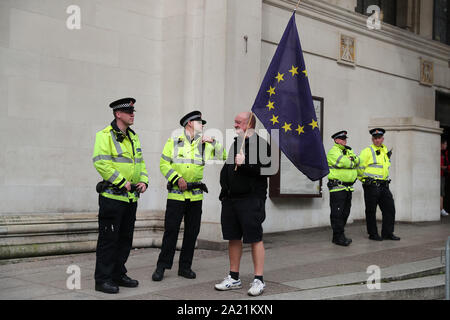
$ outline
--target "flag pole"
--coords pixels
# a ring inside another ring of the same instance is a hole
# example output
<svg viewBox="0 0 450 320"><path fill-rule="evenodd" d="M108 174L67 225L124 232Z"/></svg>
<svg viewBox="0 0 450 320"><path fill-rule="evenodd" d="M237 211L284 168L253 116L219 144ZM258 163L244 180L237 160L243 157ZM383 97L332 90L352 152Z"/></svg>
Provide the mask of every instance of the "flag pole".
<svg viewBox="0 0 450 320"><path fill-rule="evenodd" d="M252 120L253 116L253 112L250 112L251 114L247 123L247 125L244 137L240 148L240 152L238 153L242 153L246 137L247 137L249 126ZM237 169L237 164L235 164L235 168L234 171L238 170Z"/></svg>
<svg viewBox="0 0 450 320"><path fill-rule="evenodd" d="M296 9L295 7L294 11L295 13L298 8L301 1L302 0L300 0L297 2Z"/></svg>

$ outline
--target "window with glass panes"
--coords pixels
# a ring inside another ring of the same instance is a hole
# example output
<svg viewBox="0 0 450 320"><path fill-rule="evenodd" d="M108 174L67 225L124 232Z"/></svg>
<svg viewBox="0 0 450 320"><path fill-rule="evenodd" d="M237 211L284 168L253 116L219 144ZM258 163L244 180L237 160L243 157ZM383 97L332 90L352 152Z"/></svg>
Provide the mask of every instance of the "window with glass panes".
<svg viewBox="0 0 450 320"><path fill-rule="evenodd" d="M448 0L434 0L433 24L433 40L439 41L448 45L450 44L450 24L449 13L450 5L449 7L450 1Z"/></svg>

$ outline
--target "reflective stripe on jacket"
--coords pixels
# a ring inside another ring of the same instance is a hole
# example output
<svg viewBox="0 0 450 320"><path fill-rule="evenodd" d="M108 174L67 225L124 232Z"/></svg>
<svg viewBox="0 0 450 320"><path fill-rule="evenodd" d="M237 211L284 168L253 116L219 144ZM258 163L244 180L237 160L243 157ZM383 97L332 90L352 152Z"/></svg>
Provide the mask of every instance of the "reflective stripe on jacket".
<svg viewBox="0 0 450 320"><path fill-rule="evenodd" d="M352 149L339 144L335 143L335 145L331 148L327 154L327 160L330 171L328 178L330 180L337 180L341 182L348 183L353 183L357 178L357 169L361 160L355 154ZM354 188L351 186L344 186L343 184L339 184L331 188L329 192L333 192L345 190L350 191L354 191ZM350 159L352 156L353 160Z"/></svg>
<svg viewBox="0 0 450 320"><path fill-rule="evenodd" d="M358 178L363 182L366 178L370 178L378 180L389 180L389 169L391 162L387 154L388 152L387 148L383 143L379 148L372 144L372 145L364 149L360 154L360 165L358 169Z"/></svg>
<svg viewBox="0 0 450 320"><path fill-rule="evenodd" d="M124 187L128 180L131 184L136 184L142 182L148 185L149 179L142 153L141 145L138 135L132 130L128 128L126 135L121 132L114 120L110 125L101 131L97 132L96 137L93 155L94 166L104 180L112 183L119 189ZM124 192L118 195L107 189L102 194L102 196L113 199L127 202L131 201L136 202L139 196L139 193Z"/></svg>
<svg viewBox="0 0 450 320"><path fill-rule="evenodd" d="M168 192L168 199L175 200L184 201L189 198L192 201L198 201L203 200L203 192L199 189L187 190L183 192L179 190L177 183L178 179L182 177L187 183L192 182L199 182L202 180L204 167L206 161L215 159L222 160L226 160L227 155L221 144L216 141L202 143L202 136L197 136L191 141L184 133L178 137L169 138L164 147L160 160L160 171L166 179L174 185L173 189Z"/></svg>

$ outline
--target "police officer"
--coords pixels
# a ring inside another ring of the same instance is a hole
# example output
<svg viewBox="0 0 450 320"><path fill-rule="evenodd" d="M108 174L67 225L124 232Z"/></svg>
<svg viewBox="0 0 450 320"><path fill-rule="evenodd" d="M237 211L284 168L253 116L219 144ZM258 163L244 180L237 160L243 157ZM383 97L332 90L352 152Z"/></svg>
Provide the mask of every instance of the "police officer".
<svg viewBox="0 0 450 320"><path fill-rule="evenodd" d="M350 213L353 188L353 184L357 179L357 168L360 161L351 148L347 145L347 131L343 130L333 134L332 137L335 143L327 154L327 159L330 171L328 178L328 186L330 193L330 206L331 210L330 219L333 232L332 242L341 246L348 246L353 240L346 237L344 233L345 226Z"/></svg>
<svg viewBox="0 0 450 320"><path fill-rule="evenodd" d="M104 180L96 186L99 193L99 231L96 254L95 281L95 290L113 294L119 292L119 286L130 287L138 287L138 281L130 278L126 275L127 270L125 267L132 245L138 198L141 193L145 192L148 186L148 175L142 153L141 144L138 136L130 127L134 122L134 105L136 101L134 98L125 98L110 103L115 118L110 125L97 133L93 155L94 166Z"/></svg>
<svg viewBox="0 0 450 320"><path fill-rule="evenodd" d="M372 136L372 145L364 149L360 154L360 167L358 171L359 178L362 182L364 191L365 210L367 229L369 235L369 239L377 241L382 241L383 239L392 240L400 240L400 238L394 235L395 209L394 200L392 194L389 189L389 168L391 164L390 159L393 151L388 151L387 147L383 144L385 131L383 128L375 128L368 131ZM381 238L378 232L376 218L376 210L378 204L382 213L382 227Z"/></svg>
<svg viewBox="0 0 450 320"><path fill-rule="evenodd" d="M152 276L153 281L162 281L164 274L164 270L172 267L181 222L184 216L184 236L179 261L178 275L191 279L196 278L196 274L191 269L195 245L200 228L202 209L203 192L207 190L202 182L204 166L206 161L213 158L226 160L226 153L219 142L212 138L202 135L203 127L206 122L199 111L193 111L184 116L180 121L180 125L185 128L182 135L168 139L164 147L160 161L160 171L168 181L168 191L163 240L156 268Z"/></svg>

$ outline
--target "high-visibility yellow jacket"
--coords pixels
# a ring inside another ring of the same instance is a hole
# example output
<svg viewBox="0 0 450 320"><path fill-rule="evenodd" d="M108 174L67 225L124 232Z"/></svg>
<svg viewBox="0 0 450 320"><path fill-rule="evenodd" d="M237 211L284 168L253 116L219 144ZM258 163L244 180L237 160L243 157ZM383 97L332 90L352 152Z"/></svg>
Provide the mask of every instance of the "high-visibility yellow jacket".
<svg viewBox="0 0 450 320"><path fill-rule="evenodd" d="M169 138L164 147L160 160L160 170L167 180L173 184L173 189L168 192L168 199L175 200L184 201L189 198L192 201L198 201L203 200L203 192L199 189L194 189L190 191L186 190L183 192L179 190L177 182L182 177L187 183L192 182L199 182L202 180L204 167L206 161L214 159L221 160L226 160L227 155L221 144L215 140L211 143L207 142L202 144L202 140L201 136L196 136L191 142L185 133L177 137Z"/></svg>
<svg viewBox="0 0 450 320"><path fill-rule="evenodd" d="M102 130L96 133L96 137L93 155L94 166L104 180L112 183L119 189L125 186L127 180L132 184L142 182L148 185L149 179L142 153L141 144L138 135L128 127L126 135L121 132L114 120L111 124ZM130 192L124 191L120 194L114 194L112 188L107 188L101 195L108 198L128 202L136 202L139 197L139 192Z"/></svg>
<svg viewBox="0 0 450 320"><path fill-rule="evenodd" d="M360 160L355 154L352 149L339 144L335 143L335 145L331 148L327 154L327 158L328 164L330 171L328 177L329 180L335 180L339 181L338 184L330 188L330 192L335 192L345 190L354 192L353 186L347 185L342 184L342 182L347 183L354 183L357 178L357 170Z"/></svg>
<svg viewBox="0 0 450 320"><path fill-rule="evenodd" d="M360 156L360 165L358 169L358 178L362 181L369 177L374 179L381 180L389 180L389 169L391 162L388 156L388 152L387 148L383 143L379 148L372 144L372 145L368 147L361 151Z"/></svg>

